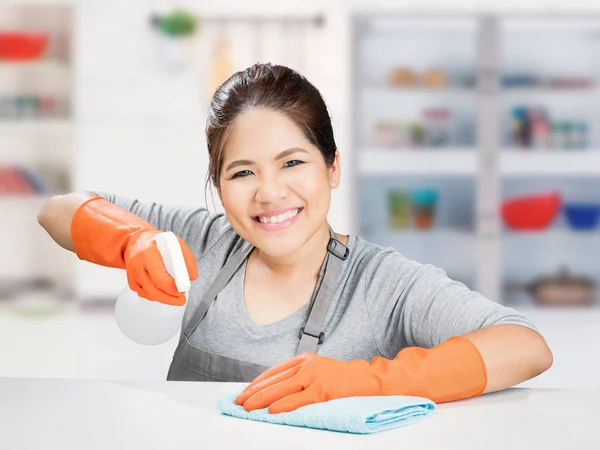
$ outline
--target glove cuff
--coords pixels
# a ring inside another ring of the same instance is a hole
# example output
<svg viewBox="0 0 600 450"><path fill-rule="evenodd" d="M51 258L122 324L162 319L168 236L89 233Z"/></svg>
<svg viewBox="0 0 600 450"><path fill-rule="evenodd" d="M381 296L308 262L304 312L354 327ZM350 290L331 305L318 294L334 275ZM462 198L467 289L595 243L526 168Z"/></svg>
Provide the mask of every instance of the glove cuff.
<svg viewBox="0 0 600 450"><path fill-rule="evenodd" d="M487 385L487 371L482 357L479 351L471 341L461 336L456 336L430 349L411 347L401 350L393 360L387 360L383 358L376 358L370 363L381 379L383 395L403 395L418 396L428 398L437 403L447 402L482 395Z"/></svg>
<svg viewBox="0 0 600 450"><path fill-rule="evenodd" d="M80 205L72 217L70 229L71 238L74 250L79 259L108 267L125 269L124 253L133 232L143 229L152 230L152 226L138 216L117 206L101 197L93 197Z"/></svg>

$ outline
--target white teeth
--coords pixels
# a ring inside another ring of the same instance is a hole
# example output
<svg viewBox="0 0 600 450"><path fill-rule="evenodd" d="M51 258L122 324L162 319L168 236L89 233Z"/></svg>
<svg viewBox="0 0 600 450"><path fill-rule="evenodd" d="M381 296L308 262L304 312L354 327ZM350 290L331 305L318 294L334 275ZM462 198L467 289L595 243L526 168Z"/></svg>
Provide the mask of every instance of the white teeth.
<svg viewBox="0 0 600 450"><path fill-rule="evenodd" d="M296 210L290 210L282 214L276 215L278 216L264 217L260 217L259 219L261 223L266 223L264 224L272 223L272 224L276 223L280 223L286 220L288 220L296 216L299 211L299 209L294 209Z"/></svg>

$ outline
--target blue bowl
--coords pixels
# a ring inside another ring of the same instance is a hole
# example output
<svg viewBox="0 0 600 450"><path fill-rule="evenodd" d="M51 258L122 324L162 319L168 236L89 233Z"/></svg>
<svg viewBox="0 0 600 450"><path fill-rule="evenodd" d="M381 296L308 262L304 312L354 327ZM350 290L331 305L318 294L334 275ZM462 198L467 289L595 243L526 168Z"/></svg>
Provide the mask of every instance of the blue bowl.
<svg viewBox="0 0 600 450"><path fill-rule="evenodd" d="M564 205L563 211L570 227L575 230L588 230L596 228L600 220L600 205L590 204L580 204L570 203Z"/></svg>

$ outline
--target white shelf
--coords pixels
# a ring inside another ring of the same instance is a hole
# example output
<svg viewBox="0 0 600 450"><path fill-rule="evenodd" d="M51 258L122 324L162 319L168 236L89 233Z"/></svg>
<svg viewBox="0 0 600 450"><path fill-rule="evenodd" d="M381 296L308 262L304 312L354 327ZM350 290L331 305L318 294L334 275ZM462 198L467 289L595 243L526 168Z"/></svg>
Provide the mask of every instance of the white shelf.
<svg viewBox="0 0 600 450"><path fill-rule="evenodd" d="M587 94L585 93L593 94L597 92L598 86L597 83L587 87L566 87L562 88L558 87L503 87L501 92L503 96L506 94L513 95L527 95L531 94L550 95Z"/></svg>
<svg viewBox="0 0 600 450"><path fill-rule="evenodd" d="M24 70L31 71L63 71L67 76L70 72L70 66L63 62L56 60L17 61L6 61L0 60L0 74L8 73L12 72L17 75L21 74Z"/></svg>
<svg viewBox="0 0 600 450"><path fill-rule="evenodd" d="M78 0L4 0L0 3L0 7L11 7L18 6L22 7L27 6L49 6L76 5Z"/></svg>
<svg viewBox="0 0 600 450"><path fill-rule="evenodd" d="M15 212L15 207L22 208L38 208L54 194L50 193L46 194L36 193L30 194L22 194L16 195L0 194L0 208L9 207L11 212Z"/></svg>
<svg viewBox="0 0 600 450"><path fill-rule="evenodd" d="M457 17L440 17L440 14L435 14L431 17L420 18L418 17L410 17L410 13L414 13L420 5L420 3L409 4L402 5L403 2L392 1L384 2L355 2L350 2L352 7L352 12L357 13L361 12L370 15L379 15L379 18L374 18L369 21L369 31L375 33L401 33L412 32L443 33L451 31L454 32L466 32L473 33L477 31L477 20L473 18ZM401 17L409 11L408 17ZM424 8L425 11L430 8Z"/></svg>
<svg viewBox="0 0 600 450"><path fill-rule="evenodd" d="M358 165L360 173L365 175L396 174L464 175L474 175L476 170L476 154L474 149L452 148L436 149L396 149L366 148L359 151L358 160Z"/></svg>
<svg viewBox="0 0 600 450"><path fill-rule="evenodd" d="M505 32L518 32L530 34L534 32L573 33L592 33L600 31L600 22L595 14L591 14L588 18L583 13L578 17L551 17L553 16L538 18L525 16L503 21L501 29Z"/></svg>
<svg viewBox="0 0 600 450"><path fill-rule="evenodd" d="M594 242L600 243L600 228L589 230L572 230L566 227L564 228L551 228L539 231L516 231L508 229L504 230L502 238L511 241L519 241L519 246L528 241L537 240L548 239L552 241L563 240L578 240L587 245L589 245L588 239L594 239Z"/></svg>
<svg viewBox="0 0 600 450"><path fill-rule="evenodd" d="M7 133L24 133L47 132L69 132L74 130L74 121L67 119L39 119L17 120L4 120L0 119L0 135Z"/></svg>
<svg viewBox="0 0 600 450"><path fill-rule="evenodd" d="M447 95L473 95L477 92L475 88L449 86L435 87L419 86L421 85L411 86L398 86L382 84L381 85L373 84L368 84L362 87L363 93L392 94L418 94Z"/></svg>
<svg viewBox="0 0 600 450"><path fill-rule="evenodd" d="M528 302L524 302L506 303L507 306L515 308L526 316L535 323L543 319L555 321L556 325L563 326L568 323L577 324L581 326L586 325L597 326L600 320L600 306L596 305L577 307L579 306L549 306L537 305L532 300Z"/></svg>
<svg viewBox="0 0 600 450"><path fill-rule="evenodd" d="M51 193L33 193L29 194L0 194L0 202L13 202L30 201L34 202L35 201L42 201L47 199L53 195L55 195Z"/></svg>
<svg viewBox="0 0 600 450"><path fill-rule="evenodd" d="M512 151L502 151L500 158L500 171L502 175L511 176L543 176L558 175L579 177L588 176L600 176L600 150L573 150L569 151L551 150L520 150Z"/></svg>
<svg viewBox="0 0 600 450"><path fill-rule="evenodd" d="M407 240L414 242L421 240L430 244L434 240L441 242L445 242L453 245L456 244L457 240L470 240L475 238L475 231L446 228L438 228L434 227L427 230L421 230L413 228L399 229L387 228L377 231L377 236L384 236L392 240Z"/></svg>
<svg viewBox="0 0 600 450"><path fill-rule="evenodd" d="M364 148L359 151L359 170L361 174L389 174L474 175L476 171L477 155L475 149L454 148L440 149L434 148L404 149ZM506 150L501 153L500 160L500 171L503 176L547 176L556 175L580 177L591 176L600 176L600 150Z"/></svg>

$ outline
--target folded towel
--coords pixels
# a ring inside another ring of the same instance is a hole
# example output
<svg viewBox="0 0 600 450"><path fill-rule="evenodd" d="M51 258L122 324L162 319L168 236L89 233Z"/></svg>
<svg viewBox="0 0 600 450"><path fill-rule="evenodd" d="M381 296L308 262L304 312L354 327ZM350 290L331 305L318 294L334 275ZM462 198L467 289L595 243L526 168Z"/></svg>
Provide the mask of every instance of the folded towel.
<svg viewBox="0 0 600 450"><path fill-rule="evenodd" d="M241 406L235 404L236 394L229 394L217 399L216 406L221 413L238 418L278 424L360 434L368 434L412 424L429 416L436 407L435 403L425 398L406 396L388 396L350 397L304 406L288 413L269 414L267 408L248 412Z"/></svg>

